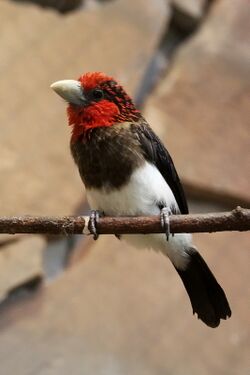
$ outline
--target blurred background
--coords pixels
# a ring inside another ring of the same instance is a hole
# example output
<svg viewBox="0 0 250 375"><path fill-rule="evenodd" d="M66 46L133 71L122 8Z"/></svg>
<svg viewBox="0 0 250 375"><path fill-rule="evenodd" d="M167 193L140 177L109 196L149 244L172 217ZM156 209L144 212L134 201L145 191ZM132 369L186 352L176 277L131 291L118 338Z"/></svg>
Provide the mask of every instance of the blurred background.
<svg viewBox="0 0 250 375"><path fill-rule="evenodd" d="M119 80L133 97L153 128L160 136L172 155L188 196L191 213L229 210L238 205L250 207L250 45L250 4L248 0L52 0L1 0L0 8L0 215L68 215L88 212L84 190L68 148L70 131L67 126L64 103L49 89L50 84L58 79L76 78L85 71L101 70ZM233 312L232 318L212 330L193 317L189 300L177 274L170 263L162 255L147 251L138 251L110 236L103 236L95 243L91 238L0 235L0 373L4 375L64 375L68 374L125 375L221 375L250 374L249 261L249 233L224 233L195 235L195 242L227 293Z"/></svg>

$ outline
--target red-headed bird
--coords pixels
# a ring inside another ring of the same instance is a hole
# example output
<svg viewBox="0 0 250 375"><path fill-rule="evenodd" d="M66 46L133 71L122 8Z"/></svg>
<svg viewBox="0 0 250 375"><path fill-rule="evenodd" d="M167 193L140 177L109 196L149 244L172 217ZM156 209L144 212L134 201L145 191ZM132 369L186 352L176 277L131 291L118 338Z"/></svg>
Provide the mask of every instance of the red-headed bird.
<svg viewBox="0 0 250 375"><path fill-rule="evenodd" d="M68 102L67 112L69 125L73 127L70 146L73 157L79 169L80 175L85 186L88 200L92 209L100 211L109 216L150 215L161 215L167 224L166 212L173 214L188 214L188 207L184 192L172 160L168 152L123 88L111 77L99 72L85 73L77 80L64 80L56 82L51 85L53 90ZM220 323L220 319L226 319L231 316L230 308L225 294L205 262L193 244L191 234L175 234L167 237L163 234L149 234L147 235L124 235L120 237L138 248L149 248L160 251L170 259L181 278L189 296L194 313L206 324L211 327L217 327Z"/></svg>

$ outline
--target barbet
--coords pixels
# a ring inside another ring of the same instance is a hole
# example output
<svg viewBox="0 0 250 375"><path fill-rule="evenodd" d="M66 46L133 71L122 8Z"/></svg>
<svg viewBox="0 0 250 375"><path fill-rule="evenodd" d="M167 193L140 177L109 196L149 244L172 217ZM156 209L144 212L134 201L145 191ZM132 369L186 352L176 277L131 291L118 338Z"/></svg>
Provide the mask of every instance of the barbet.
<svg viewBox="0 0 250 375"><path fill-rule="evenodd" d="M123 88L111 77L99 72L85 73L77 80L64 80L56 82L51 85L52 89L68 102L67 112L69 125L73 127L70 145L72 154L86 188L87 198L92 209L100 211L109 216L150 215L161 215L167 225L167 213L174 214L188 214L188 207L184 192L172 160L168 152ZM167 235L161 234L149 234L147 235L122 235L121 238L138 248L150 248L156 251L160 251L169 258L182 280L190 299L194 313L206 324L211 327L217 327L222 319L226 319L231 316L230 308L225 294L205 262L193 244L191 234L183 234Z"/></svg>

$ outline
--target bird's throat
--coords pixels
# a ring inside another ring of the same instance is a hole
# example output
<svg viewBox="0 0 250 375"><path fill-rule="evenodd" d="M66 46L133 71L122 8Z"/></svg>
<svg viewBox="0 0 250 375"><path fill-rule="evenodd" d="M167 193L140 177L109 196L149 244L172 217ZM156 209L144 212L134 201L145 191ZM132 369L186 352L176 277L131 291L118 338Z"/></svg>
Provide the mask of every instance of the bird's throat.
<svg viewBox="0 0 250 375"><path fill-rule="evenodd" d="M88 130L100 127L108 127L114 125L116 119L119 115L119 110L117 106L113 103L106 100L100 101L102 102L94 103L86 107L80 107L69 105L67 109L68 121L69 125L73 126L71 142L76 141L80 136L85 134Z"/></svg>
<svg viewBox="0 0 250 375"><path fill-rule="evenodd" d="M138 121L141 117L140 113L134 106L132 102L125 102L128 104L119 103L121 104L117 105L113 102L104 99L99 102L95 102L85 107L76 106L71 104L67 107L68 122L70 126L73 126L71 141L71 143L77 141L80 136L88 134L90 129L108 127L118 124L129 122L134 122Z"/></svg>

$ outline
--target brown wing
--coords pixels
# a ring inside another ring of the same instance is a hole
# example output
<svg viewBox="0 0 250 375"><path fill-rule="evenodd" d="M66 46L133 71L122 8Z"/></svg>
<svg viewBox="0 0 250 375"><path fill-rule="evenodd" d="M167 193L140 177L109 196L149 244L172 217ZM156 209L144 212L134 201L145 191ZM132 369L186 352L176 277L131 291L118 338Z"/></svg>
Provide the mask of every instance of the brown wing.
<svg viewBox="0 0 250 375"><path fill-rule="evenodd" d="M149 126L145 121L141 125L137 125L134 129L138 135L145 157L145 158L156 166L160 172L171 189L174 195L180 210L182 214L188 214L188 207L184 191L174 165L174 164L170 155L158 137Z"/></svg>

